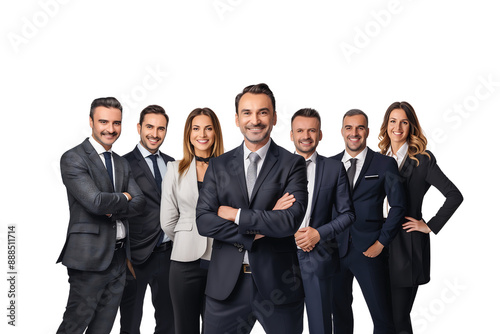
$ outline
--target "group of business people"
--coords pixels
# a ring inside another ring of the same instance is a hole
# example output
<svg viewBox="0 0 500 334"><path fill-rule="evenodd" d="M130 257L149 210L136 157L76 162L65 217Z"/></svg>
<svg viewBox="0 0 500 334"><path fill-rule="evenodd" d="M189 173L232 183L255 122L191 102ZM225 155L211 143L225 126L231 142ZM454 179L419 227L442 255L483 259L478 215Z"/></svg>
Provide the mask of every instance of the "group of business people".
<svg viewBox="0 0 500 334"><path fill-rule="evenodd" d="M430 262L429 232L438 233L462 202L462 195L436 164L436 159L426 148L426 140L413 108L406 102L394 102L386 111L379 135L379 154L366 146L369 131L367 115L362 110L352 109L343 116L341 132L345 143L344 152L330 158L318 154L317 147L322 138L320 115L315 109L299 109L292 117L290 137L295 147L296 155L275 144L270 135L277 120L274 95L266 83L246 87L235 98L235 122L243 135L243 144L225 154L220 123L215 113L209 108L197 108L188 115L184 130L182 159L177 161L159 150L165 138L169 119L162 107L153 105L142 110L137 126L140 142L131 152L122 157L112 151L112 145L121 133L121 105L114 97L93 100L89 120L93 135L61 157L61 172L68 195L70 218L66 241L59 259L68 269L70 288L67 306L58 333L110 333L119 307L121 333L139 333L145 290L150 285L156 320L155 333L200 334L200 324L204 334L250 333L257 320L267 333L302 333L304 304L306 308L310 333L353 333L352 284L356 276L373 319L374 333L412 333L410 315L418 286L429 282ZM435 216L424 222L421 210L424 196L432 184L447 198Z"/></svg>

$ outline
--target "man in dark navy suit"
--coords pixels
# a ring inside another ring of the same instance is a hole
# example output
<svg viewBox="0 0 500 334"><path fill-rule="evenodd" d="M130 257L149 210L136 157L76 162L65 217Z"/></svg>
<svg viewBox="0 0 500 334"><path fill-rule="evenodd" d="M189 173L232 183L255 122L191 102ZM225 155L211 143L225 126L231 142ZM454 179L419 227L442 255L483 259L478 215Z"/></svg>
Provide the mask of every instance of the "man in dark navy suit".
<svg viewBox="0 0 500 334"><path fill-rule="evenodd" d="M366 140L369 134L368 118L362 110L354 109L345 113L341 130L345 143L345 151L332 158L344 163L351 188L356 217L354 224L347 230L337 237L340 260L340 272L334 275L333 284L333 314L335 334L352 334L354 323L352 308L352 290L353 276L357 279L369 309L374 325L374 334L395 333L392 317L387 258L387 247L400 229L405 210L406 201L403 185L399 180L397 164L394 159L374 152L366 146ZM383 215L384 199L387 197L390 209L386 220Z"/></svg>
<svg viewBox="0 0 500 334"><path fill-rule="evenodd" d="M213 249L207 280L204 334L237 333L250 333L257 318L267 333L280 334L302 333L304 296L300 278L294 234L300 226L307 204L307 180L305 162L302 157L292 154L274 143L270 137L271 131L277 120L274 96L266 83L246 87L236 98L236 123L244 137L244 143L237 148L211 160L204 179L204 184L199 196L197 208L197 227L201 235L214 238ZM295 201L286 209L274 210L276 202L287 193L293 195Z"/></svg>
<svg viewBox="0 0 500 334"><path fill-rule="evenodd" d="M298 110L292 117L290 136L295 145L296 153L304 157L306 161L308 181L308 205L305 216L300 228L294 236L298 247L298 256L304 289L309 329L309 334L332 334L332 329L331 305L332 277L339 263L336 245L334 238L352 224L355 218L353 206L350 195L349 184L343 164L336 160L322 156L317 153L316 148L322 138L320 115L315 109L306 108Z"/></svg>
<svg viewBox="0 0 500 334"><path fill-rule="evenodd" d="M163 108L157 105L151 105L142 110L137 128L141 140L134 149L123 157L128 160L133 176L146 198L146 207L142 214L129 218L130 232L131 266L132 271L128 270L127 282L120 306L120 319L121 327L120 334L140 333L144 297L147 286L150 286L156 321L155 334L174 334L173 308L170 295L169 284L170 257L172 249L172 243L162 230L160 226L160 210L162 177L165 175L168 161L173 161L173 158L159 151L167 133L168 117Z"/></svg>

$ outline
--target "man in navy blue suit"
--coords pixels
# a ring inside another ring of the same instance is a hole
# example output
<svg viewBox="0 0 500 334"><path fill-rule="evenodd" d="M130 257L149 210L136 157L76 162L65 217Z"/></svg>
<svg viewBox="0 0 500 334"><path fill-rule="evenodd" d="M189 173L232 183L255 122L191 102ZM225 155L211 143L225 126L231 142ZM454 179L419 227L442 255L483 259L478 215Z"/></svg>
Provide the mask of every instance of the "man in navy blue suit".
<svg viewBox="0 0 500 334"><path fill-rule="evenodd" d="M348 179L343 164L336 160L322 156L317 153L316 148L322 138L320 115L315 109L306 108L298 110L292 117L290 136L295 145L296 153L304 157L306 161L308 184L308 204L305 216L300 229L294 234L298 249L298 258L303 282L310 334L332 334L331 302L332 278L339 261L334 238L352 224L355 218L353 205L351 199Z"/></svg>
<svg viewBox="0 0 500 334"><path fill-rule="evenodd" d="M274 95L265 83L246 87L236 98L236 123L244 137L244 142L238 147L210 161L197 204L197 227L201 235L214 238L212 255L207 278L204 334L237 333L250 333L257 318L267 333L278 334L302 334L304 295L300 278L294 234L300 226L307 206L307 181L305 161L302 157L292 154L274 143L269 135L277 120ZM287 193L293 195L295 201L286 209L274 210L276 202Z"/></svg>
<svg viewBox="0 0 500 334"><path fill-rule="evenodd" d="M333 280L333 314L335 334L352 334L354 323L352 308L352 290L353 276L357 279L369 309L374 325L374 334L395 333L392 317L387 260L387 247L400 229L405 210L406 202L404 188L398 177L398 169L395 160L374 152L366 146L366 140L369 134L367 115L359 109L352 109L344 115L341 133L345 142L345 151L333 157L344 164L350 184L356 216L355 224L337 237L340 260L340 272L335 274ZM390 207L387 218L384 219L383 210L384 200L387 196Z"/></svg>

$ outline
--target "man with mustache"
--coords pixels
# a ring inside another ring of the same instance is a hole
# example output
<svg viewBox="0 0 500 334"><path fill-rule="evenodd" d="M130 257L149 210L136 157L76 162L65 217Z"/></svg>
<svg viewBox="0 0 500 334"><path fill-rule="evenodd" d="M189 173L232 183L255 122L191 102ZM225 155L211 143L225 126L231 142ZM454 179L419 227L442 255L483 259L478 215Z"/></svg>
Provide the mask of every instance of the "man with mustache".
<svg viewBox="0 0 500 334"><path fill-rule="evenodd" d="M134 150L123 156L130 164L133 176L146 198L146 207L142 214L129 218L130 232L131 262L131 270L127 270L127 282L120 306L121 334L140 333L140 325L142 320L144 296L148 285L150 286L156 321L155 334L174 334L174 325L173 310L169 288L170 259L172 248L172 242L161 229L160 220L161 184L167 169L166 163L175 159L158 151L166 136L169 117L162 107L157 105L151 105L142 110L137 128L141 140Z"/></svg>
<svg viewBox="0 0 500 334"><path fill-rule="evenodd" d="M300 226L307 206L307 179L304 159L287 151L275 144L270 135L277 120L274 95L265 83L246 87L235 99L236 112L235 121L244 137L242 145L210 161L197 204L197 227L201 235L214 238L212 255L207 280L204 334L237 333L250 333L257 319L267 333L278 334L302 333L303 315L303 291L300 278L294 234ZM283 195L286 203L280 203Z"/></svg>
<svg viewBox="0 0 500 334"><path fill-rule="evenodd" d="M67 189L68 200L70 209L70 218L65 244L57 262L62 262L67 268L69 277L70 289L67 306L58 333L107 333L111 331L121 298L125 280L126 259L130 256L127 218L138 214L143 210L145 203L144 196L133 178L128 162L111 150L113 144L121 134L122 107L118 100L112 97L95 99L91 105L89 123L93 134L79 145L64 153L61 159L61 171L63 182Z"/></svg>
<svg viewBox="0 0 500 334"><path fill-rule="evenodd" d="M310 334L332 334L331 303L332 277L338 265L338 256L334 238L341 233L352 224L355 218L353 205L351 199L348 180L342 163L333 159L322 156L317 153L316 149L322 138L320 114L315 110L310 108L299 109L292 117L290 136L295 145L296 153L302 156L306 160L309 198L306 214L300 228L295 234L295 238L305 295L305 300Z"/></svg>
<svg viewBox="0 0 500 334"><path fill-rule="evenodd" d="M346 168L356 215L356 219L350 228L338 235L336 239L338 244L340 261L340 272L333 276L333 317L335 334L352 334L354 322L352 310L352 289L353 277L356 277L369 309L374 325L374 334L390 334L395 333L392 317L390 297L387 247L399 231L404 217L406 201L402 182L400 182L398 168L394 159L374 152L368 148L366 142L369 132L367 115L361 110L353 109L345 113L341 132L345 143L345 151L332 158L342 162ZM386 220L383 215L384 200L386 196L391 207Z"/></svg>

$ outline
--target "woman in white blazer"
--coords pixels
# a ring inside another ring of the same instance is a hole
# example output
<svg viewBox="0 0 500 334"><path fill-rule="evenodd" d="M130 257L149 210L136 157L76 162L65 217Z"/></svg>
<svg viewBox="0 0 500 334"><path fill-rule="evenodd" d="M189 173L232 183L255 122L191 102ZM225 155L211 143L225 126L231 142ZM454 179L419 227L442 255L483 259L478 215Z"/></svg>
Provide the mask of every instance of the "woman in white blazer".
<svg viewBox="0 0 500 334"><path fill-rule="evenodd" d="M186 121L184 132L183 151L183 160L167 163L167 172L163 180L162 189L161 212L161 225L163 230L173 242L169 281L174 313L175 333L180 334L200 333L200 314L203 318L204 304L204 294L209 260L211 255L212 239L199 235L196 224L196 206L198 195L210 158L221 155L224 151L222 134L219 121L215 113L210 108L197 108L190 113Z"/></svg>

